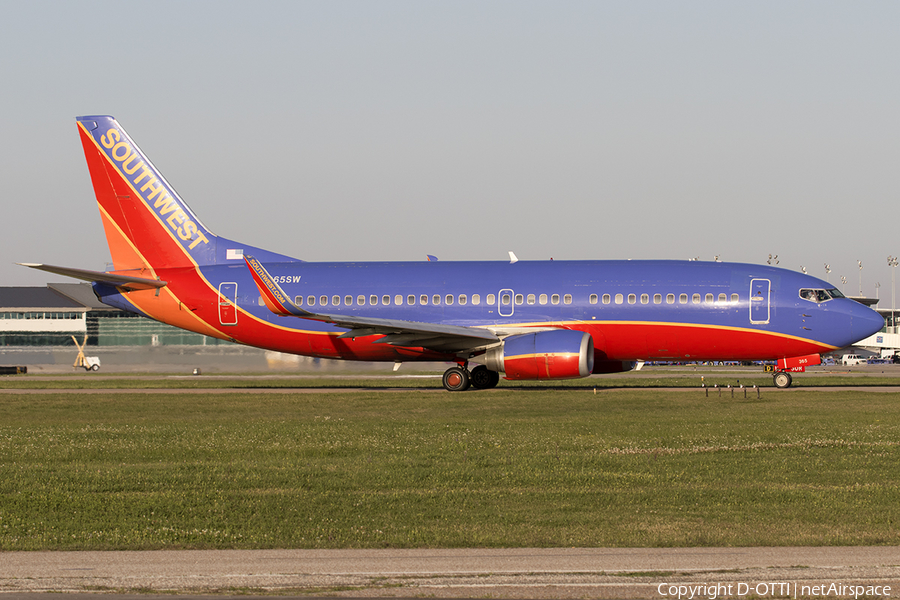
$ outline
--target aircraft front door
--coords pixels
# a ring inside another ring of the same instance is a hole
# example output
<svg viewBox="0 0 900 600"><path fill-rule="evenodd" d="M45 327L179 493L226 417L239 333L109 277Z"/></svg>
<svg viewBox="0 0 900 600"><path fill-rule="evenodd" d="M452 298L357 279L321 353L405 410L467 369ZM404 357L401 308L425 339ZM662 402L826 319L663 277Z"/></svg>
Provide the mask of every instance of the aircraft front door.
<svg viewBox="0 0 900 600"><path fill-rule="evenodd" d="M750 298L750 320L751 324L765 324L769 323L770 317L770 296L771 282L767 279L751 279Z"/></svg>
<svg viewBox="0 0 900 600"><path fill-rule="evenodd" d="M513 300L514 294L512 289L504 289L499 291L498 298L498 314L501 316L508 317L513 315L514 311L514 304Z"/></svg>
<svg viewBox="0 0 900 600"><path fill-rule="evenodd" d="M230 326L237 325L237 312L236 308L237 288L237 283L233 282L224 282L219 285L218 307L220 324Z"/></svg>

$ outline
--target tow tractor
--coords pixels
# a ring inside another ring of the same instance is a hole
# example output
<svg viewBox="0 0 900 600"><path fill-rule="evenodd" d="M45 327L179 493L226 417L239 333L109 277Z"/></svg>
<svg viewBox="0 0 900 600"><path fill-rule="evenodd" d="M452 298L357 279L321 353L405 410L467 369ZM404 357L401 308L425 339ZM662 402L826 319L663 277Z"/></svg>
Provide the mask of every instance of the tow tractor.
<svg viewBox="0 0 900 600"><path fill-rule="evenodd" d="M100 361L99 357L86 357L84 354L84 348L86 347L87 335L86 333L80 346L75 337L71 336L78 350L78 354L72 368L82 367L87 371L99 371L100 367Z"/></svg>

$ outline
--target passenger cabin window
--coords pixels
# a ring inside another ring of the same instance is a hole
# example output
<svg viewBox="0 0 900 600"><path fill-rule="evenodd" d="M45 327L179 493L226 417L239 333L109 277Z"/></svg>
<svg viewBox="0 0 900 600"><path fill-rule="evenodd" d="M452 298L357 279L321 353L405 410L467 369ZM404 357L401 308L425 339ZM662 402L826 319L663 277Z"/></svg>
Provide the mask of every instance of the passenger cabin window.
<svg viewBox="0 0 900 600"><path fill-rule="evenodd" d="M572 298L571 294L565 294L563 300L564 304L569 305L572 303Z"/></svg>
<svg viewBox="0 0 900 600"><path fill-rule="evenodd" d="M486 303L489 305L494 305L496 301L496 298L494 294L488 294L486 297ZM474 295L473 297L473 303L474 301Z"/></svg>
<svg viewBox="0 0 900 600"><path fill-rule="evenodd" d="M472 297L472 304L475 305L480 305L480 294L473 294Z"/></svg>
<svg viewBox="0 0 900 600"><path fill-rule="evenodd" d="M394 300L395 305L399 305L398 306L403 304L403 299L402 295L397 294L399 295L395 295Z"/></svg>
<svg viewBox="0 0 900 600"><path fill-rule="evenodd" d="M337 295L333 295L335 296L332 296L332 305L335 306L339 306L341 302L341 297Z"/></svg>
<svg viewBox="0 0 900 600"><path fill-rule="evenodd" d="M326 306L328 303L328 297L324 295L323 295L319 297L319 302L321 306Z"/></svg>
<svg viewBox="0 0 900 600"><path fill-rule="evenodd" d="M353 303L353 297L349 295L348 295L344 297L344 304L347 306L351 306Z"/></svg>
<svg viewBox="0 0 900 600"><path fill-rule="evenodd" d="M441 296L438 294L434 294L432 298L432 303L435 305L440 305L441 303Z"/></svg>
<svg viewBox="0 0 900 600"><path fill-rule="evenodd" d="M623 294L619 293L615 295L615 304L619 305L623 303L624 298Z"/></svg>
<svg viewBox="0 0 900 600"><path fill-rule="evenodd" d="M688 296L686 293L682 293L679 297L679 303L682 304L686 304L688 301Z"/></svg>
<svg viewBox="0 0 900 600"><path fill-rule="evenodd" d="M558 305L560 301L560 298L558 294L553 294L551 297L551 304L556 305Z"/></svg>
<svg viewBox="0 0 900 600"><path fill-rule="evenodd" d="M718 297L718 302L723 304L727 302L727 295L724 293L720 293Z"/></svg>
<svg viewBox="0 0 900 600"><path fill-rule="evenodd" d="M447 294L445 297L445 304L448 305L453 305L454 301L454 296L451 294Z"/></svg>
<svg viewBox="0 0 900 600"><path fill-rule="evenodd" d="M611 300L611 298L610 294L604 294L602 297L602 303L605 304L610 304Z"/></svg>
<svg viewBox="0 0 900 600"><path fill-rule="evenodd" d="M423 305L427 305L428 303L428 297L426 294L422 294L421 296L420 294L420 304Z"/></svg>
<svg viewBox="0 0 900 600"><path fill-rule="evenodd" d="M365 305L366 301L366 297L363 295L358 295L357 298L357 305L361 306Z"/></svg>
<svg viewBox="0 0 900 600"><path fill-rule="evenodd" d="M387 306L391 304L391 299L390 295L383 295L381 299L381 301L382 305Z"/></svg>
<svg viewBox="0 0 900 600"><path fill-rule="evenodd" d="M467 303L467 295L465 294L460 294L458 298L458 301L460 305L466 305Z"/></svg>
<svg viewBox="0 0 900 600"><path fill-rule="evenodd" d="M316 302L316 297L311 295L307 297L307 304L310 306L314 306Z"/></svg>
<svg viewBox="0 0 900 600"><path fill-rule="evenodd" d="M645 293L641 295L641 304L648 304L649 302L649 295Z"/></svg>
<svg viewBox="0 0 900 600"><path fill-rule="evenodd" d="M415 305L416 301L416 296L411 294L407 296L407 305Z"/></svg>
<svg viewBox="0 0 900 600"><path fill-rule="evenodd" d="M378 303L378 296L376 295L370 295L369 300L369 304L373 306L377 305Z"/></svg>
<svg viewBox="0 0 900 600"><path fill-rule="evenodd" d="M296 296L294 300L294 303L298 306L302 306L303 304L303 297L301 296Z"/></svg>
<svg viewBox="0 0 900 600"><path fill-rule="evenodd" d="M654 295L654 304L661 304L662 302L662 295L658 293Z"/></svg>
<svg viewBox="0 0 900 600"><path fill-rule="evenodd" d="M598 295L596 294L591 294L589 298L590 305L591 304L597 304L598 302Z"/></svg>
<svg viewBox="0 0 900 600"><path fill-rule="evenodd" d="M708 293L707 295L706 293L705 299L706 303L710 303L710 304L714 302L714 296L712 293Z"/></svg>
<svg viewBox="0 0 900 600"><path fill-rule="evenodd" d="M739 296L737 293L733 293L731 296L731 302L734 303L738 303L739 301Z"/></svg>
<svg viewBox="0 0 900 600"><path fill-rule="evenodd" d="M695 293L692 297L692 303L697 304L701 303L701 296L699 293Z"/></svg>
<svg viewBox="0 0 900 600"><path fill-rule="evenodd" d="M524 298L522 294L516 294L515 299L515 304L518 305L522 305L524 301Z"/></svg>
<svg viewBox="0 0 900 600"><path fill-rule="evenodd" d="M535 294L528 294L526 301L528 305L534 305L536 301Z"/></svg>
<svg viewBox="0 0 900 600"><path fill-rule="evenodd" d="M675 302L675 295L671 293L667 294L666 299L667 304L674 304Z"/></svg>
<svg viewBox="0 0 900 600"><path fill-rule="evenodd" d="M633 293L632 293L628 295L628 303L631 304L635 304L636 302L636 295Z"/></svg>
<svg viewBox="0 0 900 600"><path fill-rule="evenodd" d="M539 295L539 303L542 305L546 305L548 301L548 297L546 293L544 293Z"/></svg>

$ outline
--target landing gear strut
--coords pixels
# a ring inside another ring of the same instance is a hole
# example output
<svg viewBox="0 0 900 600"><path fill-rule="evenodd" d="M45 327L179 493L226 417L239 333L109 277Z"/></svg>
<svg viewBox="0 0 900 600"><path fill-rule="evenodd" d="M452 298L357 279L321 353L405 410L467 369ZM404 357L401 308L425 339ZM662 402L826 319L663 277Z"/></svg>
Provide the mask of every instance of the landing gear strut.
<svg viewBox="0 0 900 600"><path fill-rule="evenodd" d="M792 378L790 374L784 371L780 371L775 373L773 377L774 385L778 388L784 389L790 387L792 382Z"/></svg>

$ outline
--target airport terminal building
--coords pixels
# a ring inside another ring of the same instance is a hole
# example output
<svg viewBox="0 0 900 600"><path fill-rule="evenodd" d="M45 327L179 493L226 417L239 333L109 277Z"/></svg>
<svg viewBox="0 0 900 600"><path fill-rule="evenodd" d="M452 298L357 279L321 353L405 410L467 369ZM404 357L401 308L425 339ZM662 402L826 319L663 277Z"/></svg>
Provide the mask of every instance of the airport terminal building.
<svg viewBox="0 0 900 600"><path fill-rule="evenodd" d="M0 344L4 347L18 346L22 347L73 346L72 335L81 343L86 334L88 346L98 347L117 346L161 346L172 345L203 346L230 343L199 334L186 331L131 313L106 306L98 301L88 283L49 284L45 287L0 287Z"/></svg>

